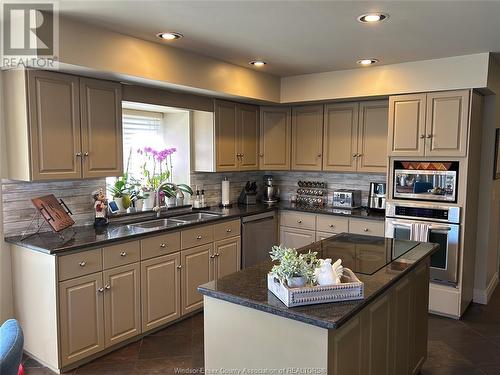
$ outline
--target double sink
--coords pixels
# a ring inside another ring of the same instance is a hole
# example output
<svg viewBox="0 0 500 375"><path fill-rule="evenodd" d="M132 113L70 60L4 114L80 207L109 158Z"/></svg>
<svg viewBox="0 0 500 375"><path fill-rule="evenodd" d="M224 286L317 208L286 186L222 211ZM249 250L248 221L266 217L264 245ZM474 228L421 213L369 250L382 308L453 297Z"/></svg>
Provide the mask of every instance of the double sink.
<svg viewBox="0 0 500 375"><path fill-rule="evenodd" d="M194 223L201 222L212 219L217 218L222 216L223 214L219 213L207 212L198 212L194 213L189 213L171 217L153 220L130 224L130 226L139 228L148 229L154 229L169 228Z"/></svg>

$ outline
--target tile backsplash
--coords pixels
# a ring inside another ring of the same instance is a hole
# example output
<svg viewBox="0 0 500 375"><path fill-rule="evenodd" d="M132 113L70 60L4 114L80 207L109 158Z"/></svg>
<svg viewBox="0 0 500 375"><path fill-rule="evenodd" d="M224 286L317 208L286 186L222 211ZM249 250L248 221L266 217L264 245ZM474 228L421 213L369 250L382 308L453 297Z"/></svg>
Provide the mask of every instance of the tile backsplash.
<svg viewBox="0 0 500 375"><path fill-rule="evenodd" d="M67 181L35 182L25 182L2 180L2 191L4 236L10 236L20 234L28 227L33 216L36 212L31 202L31 198L53 193L58 198L62 198L72 211L76 225L92 224L94 218L93 209L92 192L106 185L105 178L100 179ZM279 188L281 200L289 200L291 195L295 194L298 187L296 183L300 180L310 180L324 181L328 182L329 197L331 202L332 191L341 188L362 189L362 204L366 206L369 189L369 183L373 181L380 182L386 181L386 174L341 173L329 172L292 172L288 171L272 172L257 171L250 172L205 173L197 172L191 172L191 184L192 188L204 189L206 203L211 206L218 205L221 199L221 181L226 176L230 181L230 196L231 202L236 202L239 195L247 181L256 181L258 186L258 192L262 192L263 176L270 173L274 178L275 183ZM51 229L45 224L42 230L47 231Z"/></svg>
<svg viewBox="0 0 500 375"><path fill-rule="evenodd" d="M31 198L50 194L54 194L58 199L62 198L72 212L76 225L83 225L92 223L94 219L92 192L100 188L106 188L105 178L100 179L67 181L35 182L25 182L5 180L1 181L3 207L3 214L4 236L10 236L22 233L29 225L36 210L32 204ZM50 230L49 225L44 225L41 230L46 231Z"/></svg>

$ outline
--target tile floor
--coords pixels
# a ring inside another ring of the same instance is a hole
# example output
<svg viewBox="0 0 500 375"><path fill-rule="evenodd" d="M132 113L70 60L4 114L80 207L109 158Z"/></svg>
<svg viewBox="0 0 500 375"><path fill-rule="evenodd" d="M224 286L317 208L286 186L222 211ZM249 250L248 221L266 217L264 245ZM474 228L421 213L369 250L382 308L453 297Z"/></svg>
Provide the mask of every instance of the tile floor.
<svg viewBox="0 0 500 375"><path fill-rule="evenodd" d="M432 316L429 320L429 355L421 374L426 375L500 375L500 288L497 288L488 306L474 304L470 306L460 321ZM175 368L188 369L196 369L188 375L200 374L203 364L203 315L200 313L188 319L142 339L123 348L72 371L73 375L175 374ZM26 375L53 375L51 371L42 367L31 359L25 358Z"/></svg>

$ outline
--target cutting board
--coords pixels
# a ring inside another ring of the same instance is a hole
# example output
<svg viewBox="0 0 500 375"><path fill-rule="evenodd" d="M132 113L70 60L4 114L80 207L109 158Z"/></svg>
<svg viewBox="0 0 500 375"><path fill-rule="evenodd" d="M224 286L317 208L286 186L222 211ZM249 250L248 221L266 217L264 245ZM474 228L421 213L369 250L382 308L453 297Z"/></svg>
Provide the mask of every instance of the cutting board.
<svg viewBox="0 0 500 375"><path fill-rule="evenodd" d="M61 204L54 195L50 194L50 195L43 196L32 199L32 202L39 211L41 215L45 220L51 227L55 232L59 232L72 226L75 222L71 217L65 210Z"/></svg>

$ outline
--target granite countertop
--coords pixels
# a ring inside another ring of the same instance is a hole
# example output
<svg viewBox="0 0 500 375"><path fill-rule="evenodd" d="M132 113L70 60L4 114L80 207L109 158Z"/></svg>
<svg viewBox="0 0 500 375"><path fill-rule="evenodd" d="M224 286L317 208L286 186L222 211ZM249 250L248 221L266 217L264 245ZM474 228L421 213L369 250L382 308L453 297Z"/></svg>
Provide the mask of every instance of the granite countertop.
<svg viewBox="0 0 500 375"><path fill-rule="evenodd" d="M360 280L364 283L365 298L360 300L303 306L288 308L275 296L267 288L267 275L272 266L271 261L256 265L203 285L198 288L199 292L208 296L320 327L328 329L334 329L338 328L415 267L417 263L429 256L438 248L437 244L397 240L387 238L348 234L344 233L300 249L299 251L316 250L319 258L341 258L345 266L352 269Z"/></svg>
<svg viewBox="0 0 500 375"><path fill-rule="evenodd" d="M350 210L348 209L341 209L330 206L319 207L309 206L302 205L284 201L277 203L278 207L283 210L288 210L312 213L356 218L357 219L364 219L380 221L385 221L385 211L379 211L369 210L366 208L359 208Z"/></svg>

